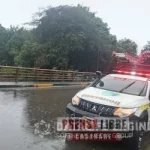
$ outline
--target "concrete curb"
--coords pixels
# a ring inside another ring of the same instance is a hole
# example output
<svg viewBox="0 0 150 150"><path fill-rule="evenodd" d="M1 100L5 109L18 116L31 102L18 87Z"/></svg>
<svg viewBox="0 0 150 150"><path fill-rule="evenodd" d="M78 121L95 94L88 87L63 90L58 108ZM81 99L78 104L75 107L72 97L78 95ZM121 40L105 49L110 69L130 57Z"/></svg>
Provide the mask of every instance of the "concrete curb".
<svg viewBox="0 0 150 150"><path fill-rule="evenodd" d="M80 85L85 86L91 84L88 82L81 82L79 83L49 83L41 84L43 83L39 84L41 83L37 84L25 85L0 85L0 88L14 88L29 87L45 87L60 86L67 86Z"/></svg>

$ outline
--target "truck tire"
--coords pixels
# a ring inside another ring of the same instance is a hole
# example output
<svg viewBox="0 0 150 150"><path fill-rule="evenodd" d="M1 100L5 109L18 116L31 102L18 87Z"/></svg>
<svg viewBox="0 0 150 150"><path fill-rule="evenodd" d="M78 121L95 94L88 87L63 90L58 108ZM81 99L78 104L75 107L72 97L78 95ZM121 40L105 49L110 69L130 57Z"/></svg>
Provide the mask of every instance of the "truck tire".
<svg viewBox="0 0 150 150"><path fill-rule="evenodd" d="M133 131L133 137L132 137L128 139L124 139L123 141L127 147L128 149L135 150L142 150L143 146L144 146L143 141L143 137L146 132L147 131L141 130L143 131ZM148 121L148 116L146 115L138 122L141 123L147 123Z"/></svg>
<svg viewBox="0 0 150 150"><path fill-rule="evenodd" d="M142 141L143 137L143 133L142 132L134 131L133 136L132 138L128 139L125 140L126 145L128 149L135 150L139 150L143 147L142 143L144 143Z"/></svg>

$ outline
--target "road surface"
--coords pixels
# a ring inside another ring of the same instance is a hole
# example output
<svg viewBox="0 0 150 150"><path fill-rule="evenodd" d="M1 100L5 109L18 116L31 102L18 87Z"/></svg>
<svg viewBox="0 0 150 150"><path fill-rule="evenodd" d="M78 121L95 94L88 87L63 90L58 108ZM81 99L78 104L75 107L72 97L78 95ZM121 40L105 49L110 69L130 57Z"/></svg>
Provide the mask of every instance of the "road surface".
<svg viewBox="0 0 150 150"><path fill-rule="evenodd" d="M55 132L54 126L56 118L62 116L67 116L65 111L66 105L70 102L73 95L83 87L57 87L55 88L30 88L24 89L26 88L18 89L4 89L0 91L0 150L118 150L123 149L124 146L122 144L114 143L91 143L83 142L73 143L67 144L63 138L57 137L55 136ZM47 132L47 135L42 133L47 127L52 133ZM49 128L49 124L52 126Z"/></svg>

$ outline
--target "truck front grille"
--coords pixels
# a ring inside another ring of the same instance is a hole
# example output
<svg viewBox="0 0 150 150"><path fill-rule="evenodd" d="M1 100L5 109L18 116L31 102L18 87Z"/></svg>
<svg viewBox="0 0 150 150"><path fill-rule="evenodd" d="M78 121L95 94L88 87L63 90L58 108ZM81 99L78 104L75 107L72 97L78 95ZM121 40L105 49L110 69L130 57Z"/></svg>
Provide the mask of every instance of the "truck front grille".
<svg viewBox="0 0 150 150"><path fill-rule="evenodd" d="M80 103L79 103L78 107L83 110L96 114L100 115L98 116L110 117L114 117L114 112L117 108L118 107L109 106L96 103L92 102L90 102L86 100L81 99Z"/></svg>

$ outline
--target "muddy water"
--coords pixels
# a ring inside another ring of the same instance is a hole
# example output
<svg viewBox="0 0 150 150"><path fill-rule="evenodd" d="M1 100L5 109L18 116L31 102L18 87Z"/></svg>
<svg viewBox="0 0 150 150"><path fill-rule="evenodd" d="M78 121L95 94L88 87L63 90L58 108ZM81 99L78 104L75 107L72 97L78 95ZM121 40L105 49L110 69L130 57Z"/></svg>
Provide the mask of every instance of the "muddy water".
<svg viewBox="0 0 150 150"><path fill-rule="evenodd" d="M118 150L123 149L123 145L116 143L92 143L82 142L70 143L66 143L64 139L56 136L55 131L55 122L57 117L67 116L65 111L66 105L70 102L73 95L82 88L80 87L59 87L55 88L45 88L37 89L39 88L21 89L5 89L0 91L0 150Z"/></svg>

